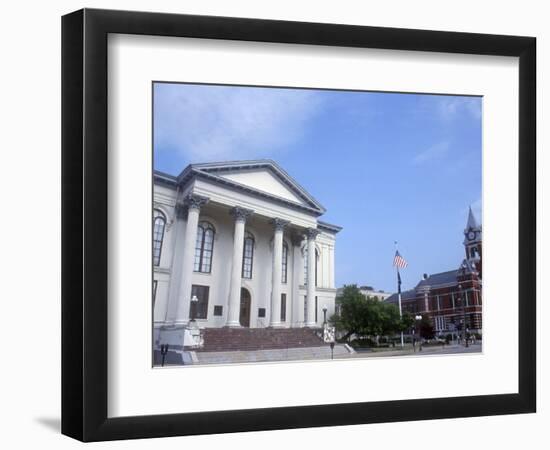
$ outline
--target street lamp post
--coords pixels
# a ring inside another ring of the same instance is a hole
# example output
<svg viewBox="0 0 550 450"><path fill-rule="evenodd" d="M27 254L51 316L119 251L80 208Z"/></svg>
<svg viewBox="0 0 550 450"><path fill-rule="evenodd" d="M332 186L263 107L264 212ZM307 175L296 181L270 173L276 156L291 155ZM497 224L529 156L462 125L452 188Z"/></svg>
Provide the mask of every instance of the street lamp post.
<svg viewBox="0 0 550 450"><path fill-rule="evenodd" d="M324 315L324 321L323 323L326 327L327 321L327 307L328 306L324 305L322 310Z"/></svg>
<svg viewBox="0 0 550 450"><path fill-rule="evenodd" d="M169 349L169 344L161 344L160 349L161 354L162 358L161 365L163 368L165 364L165 359Z"/></svg>
<svg viewBox="0 0 550 450"><path fill-rule="evenodd" d="M196 316L196 310L198 302L198 299L196 295L193 295L191 299L191 304L193 305L191 308L191 317L190 321L193 322L195 322Z"/></svg>
<svg viewBox="0 0 550 450"><path fill-rule="evenodd" d="M415 317L416 322L415 325L415 339L418 330L419 342L419 351L422 351L422 343L420 329L420 323L422 319L422 315L417 314Z"/></svg>

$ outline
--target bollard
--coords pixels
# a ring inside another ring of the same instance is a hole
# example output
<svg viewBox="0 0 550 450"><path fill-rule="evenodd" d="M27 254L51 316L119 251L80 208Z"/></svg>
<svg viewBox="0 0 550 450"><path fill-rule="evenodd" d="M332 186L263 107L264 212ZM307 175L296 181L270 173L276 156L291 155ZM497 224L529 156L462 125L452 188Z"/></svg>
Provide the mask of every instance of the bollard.
<svg viewBox="0 0 550 450"><path fill-rule="evenodd" d="M164 367L166 354L168 353L169 345L170 344L162 344L160 347L161 354L162 356L161 367Z"/></svg>

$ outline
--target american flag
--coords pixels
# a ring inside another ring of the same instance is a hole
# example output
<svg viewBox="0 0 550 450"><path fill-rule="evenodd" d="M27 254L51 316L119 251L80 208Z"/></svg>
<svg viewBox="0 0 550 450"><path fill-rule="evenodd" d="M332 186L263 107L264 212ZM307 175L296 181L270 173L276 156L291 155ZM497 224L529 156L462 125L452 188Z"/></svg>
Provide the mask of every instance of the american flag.
<svg viewBox="0 0 550 450"><path fill-rule="evenodd" d="M393 262L393 266L394 266L401 269L405 268L409 265L408 264L405 259L401 256L397 250L396 251L395 256Z"/></svg>

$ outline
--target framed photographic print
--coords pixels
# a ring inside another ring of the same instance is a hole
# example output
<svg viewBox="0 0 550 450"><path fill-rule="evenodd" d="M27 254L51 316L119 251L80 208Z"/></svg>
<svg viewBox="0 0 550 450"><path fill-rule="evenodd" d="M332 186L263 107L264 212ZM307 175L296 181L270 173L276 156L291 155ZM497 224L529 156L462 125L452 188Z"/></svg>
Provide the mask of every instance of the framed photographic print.
<svg viewBox="0 0 550 450"><path fill-rule="evenodd" d="M535 127L535 38L311 23L84 9L62 17L62 174L63 178L62 433L84 441L170 436L535 412L535 216Z"/></svg>

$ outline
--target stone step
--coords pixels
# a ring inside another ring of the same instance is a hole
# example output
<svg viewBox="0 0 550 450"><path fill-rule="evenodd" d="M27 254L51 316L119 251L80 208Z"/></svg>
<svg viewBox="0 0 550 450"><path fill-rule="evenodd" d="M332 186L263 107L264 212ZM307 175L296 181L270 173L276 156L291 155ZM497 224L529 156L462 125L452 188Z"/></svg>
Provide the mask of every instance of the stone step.
<svg viewBox="0 0 550 450"><path fill-rule="evenodd" d="M285 329L263 328L259 329L247 328L206 328L204 331L204 345L199 351L205 352L212 351L230 351L239 350L244 351L274 349L281 349L320 346L326 345L322 339L317 336L316 332L311 329L305 328L293 328Z"/></svg>
<svg viewBox="0 0 550 450"><path fill-rule="evenodd" d="M288 361L325 360L329 360L333 357L338 359L348 357L352 354L344 345L336 345L332 353L329 346L321 346L302 348L276 349L244 351L206 352L196 352L196 360L198 364L219 364L242 363L264 362L275 361Z"/></svg>

